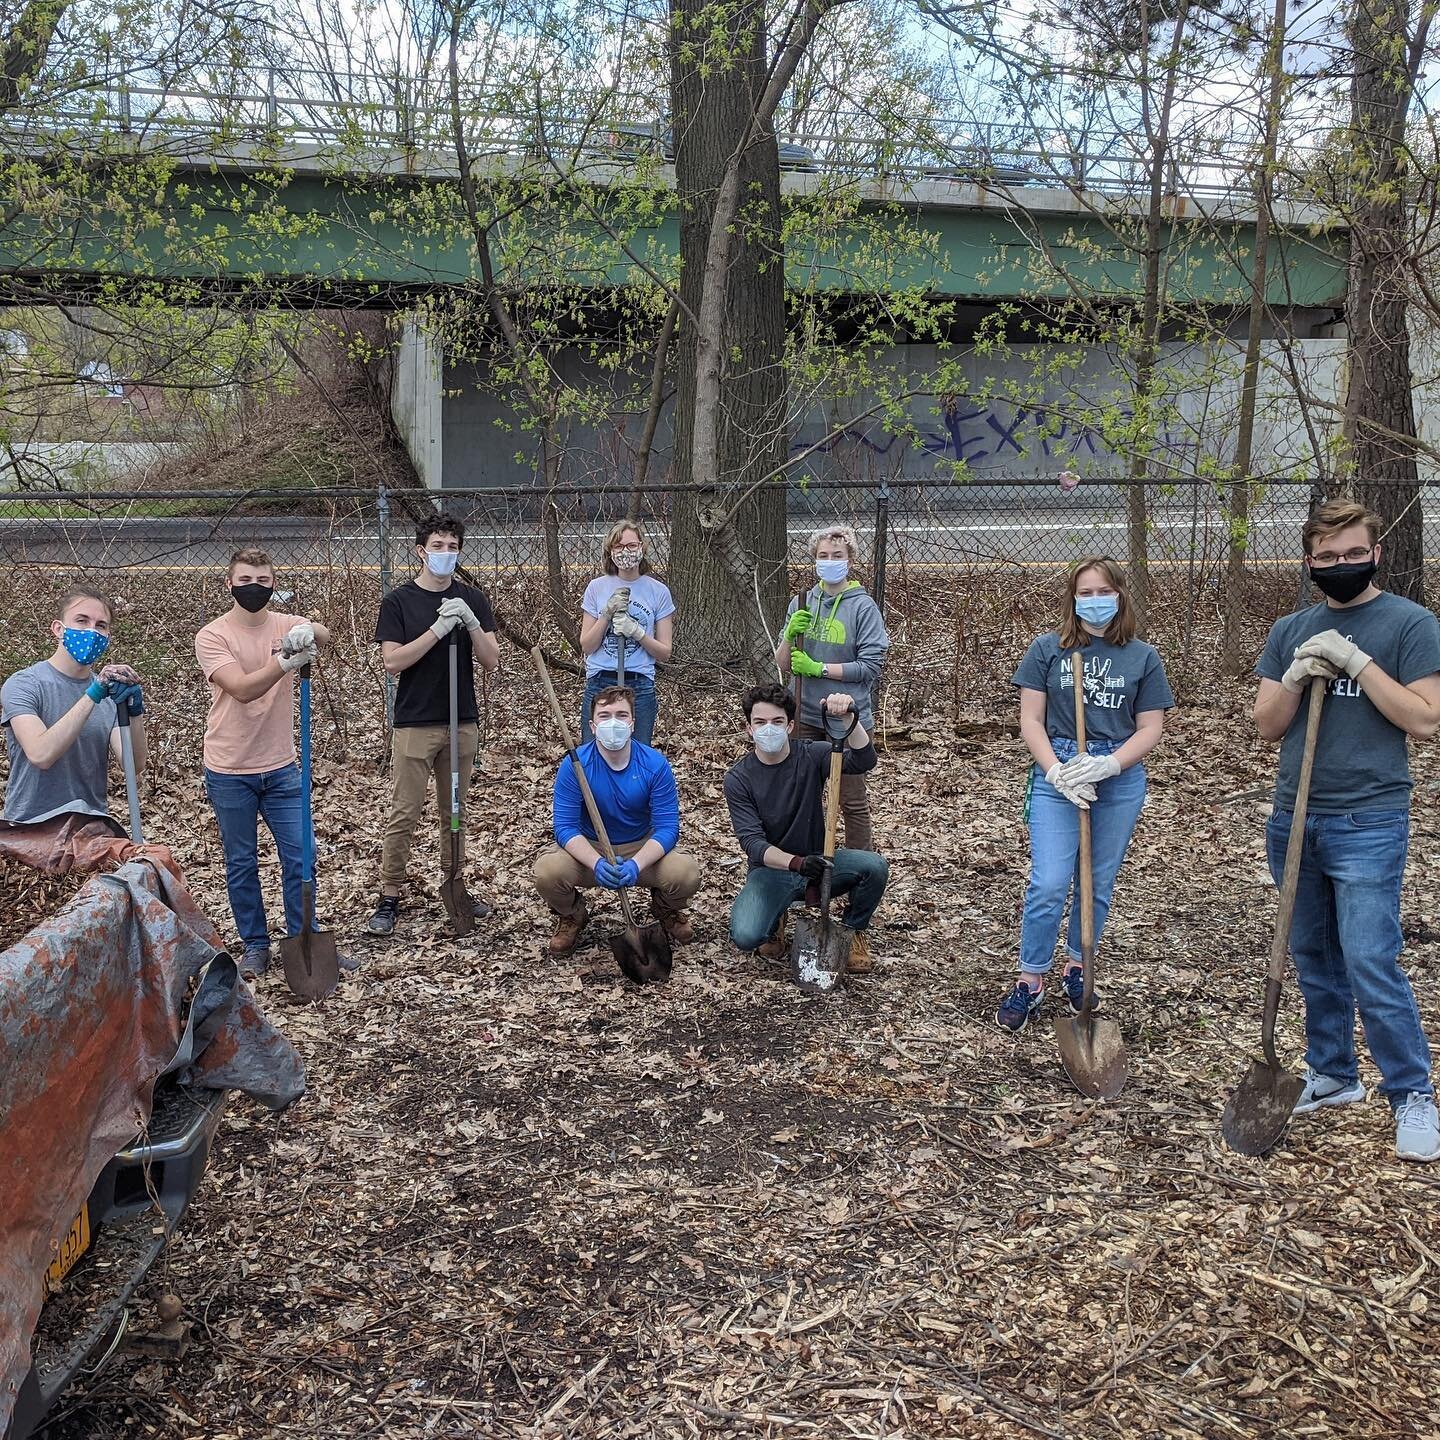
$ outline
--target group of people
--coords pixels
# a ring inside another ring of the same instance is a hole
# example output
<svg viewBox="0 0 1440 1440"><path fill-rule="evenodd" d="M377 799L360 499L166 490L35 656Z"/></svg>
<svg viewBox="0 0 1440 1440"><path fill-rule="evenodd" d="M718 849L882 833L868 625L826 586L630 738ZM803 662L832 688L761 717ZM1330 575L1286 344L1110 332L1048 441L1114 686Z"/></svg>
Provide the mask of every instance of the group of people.
<svg viewBox="0 0 1440 1440"><path fill-rule="evenodd" d="M1256 728L1282 744L1266 849L1277 883L1289 836L1306 723L1300 699L1316 676L1328 684L1310 790L1291 948L1305 1005L1308 1052L1298 1113L1362 1101L1355 1037L1356 1007L1396 1123L1396 1154L1419 1161L1440 1159L1440 1135L1426 1038L1401 957L1399 902L1409 831L1408 739L1427 740L1440 728L1440 624L1429 610L1376 588L1381 522L1361 505L1337 500L1318 508L1302 530L1304 566L1323 599L1275 624L1257 665ZM854 939L850 970L870 970L869 927L886 889L890 867L874 847L866 776L875 769L874 694L889 643L881 611L855 575L859 547L849 527L832 526L811 535L814 582L790 603L774 658L782 682L752 686L740 699L747 749L723 780L730 821L749 868L729 915L734 945L773 959L785 954L787 911L815 897L828 863ZM1026 795L1031 860L1018 944L1018 975L997 1006L996 1023L1017 1033L1043 1008L1079 859L1080 811L1090 812L1096 941L1146 796L1145 758L1160 741L1173 697L1159 653L1139 638L1124 569L1096 555L1071 566L1057 627L1034 640L1016 670L1021 735L1033 760ZM651 570L641 525L626 520L605 537L601 574L586 587L579 636L586 667L578 757L614 852L605 856L568 762L555 773L550 843L534 862L532 882L552 913L550 955L574 951L588 919L587 889L648 888L654 917L678 945L695 939L687 907L702 882L701 864L680 846L681 802L671 763L656 745L655 666L671 657L677 606ZM271 947L258 870L258 823L263 818L281 855L287 934L300 931L301 796L293 733L293 676L333 642L318 621L272 609L276 570L262 551L245 549L231 557L231 609L196 634L195 656L211 690L203 773L224 849L229 895L247 972L264 973ZM494 616L483 591L456 578L466 532L458 518L439 514L416 528L416 575L382 598L375 634L386 673L397 678L392 739L393 786L370 933L392 933L432 775L445 843L449 842L450 647L456 647L461 813L479 741L474 666L493 671L499 659ZM67 812L106 816L106 772L123 706L138 767L145 763L143 688L133 668L104 664L114 612L100 593L79 587L62 598L53 655L6 680L0 700L10 765L4 816L10 824L37 823ZM839 794L845 842L830 861L823 853L830 724L846 729ZM1079 919L1072 904L1058 988L1077 1013L1083 990ZM1081 656L1086 745L1078 746L1072 656Z"/></svg>

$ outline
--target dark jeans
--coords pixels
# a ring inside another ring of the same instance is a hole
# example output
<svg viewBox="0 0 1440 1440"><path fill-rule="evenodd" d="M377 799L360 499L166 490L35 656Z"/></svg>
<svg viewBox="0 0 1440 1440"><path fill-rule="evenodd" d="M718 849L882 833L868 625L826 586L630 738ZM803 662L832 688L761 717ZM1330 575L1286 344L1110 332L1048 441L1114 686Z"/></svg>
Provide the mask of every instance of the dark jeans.
<svg viewBox="0 0 1440 1440"><path fill-rule="evenodd" d="M281 863L287 934L298 934L302 928L302 792L299 766L294 764L262 774L234 775L204 770L205 789L216 814L225 858L227 889L234 919L246 951L269 948L269 933L259 879L258 822L262 817L275 840Z"/></svg>
<svg viewBox="0 0 1440 1440"><path fill-rule="evenodd" d="M770 938L783 911L804 895L808 883L803 875L763 867L750 870L744 885L733 906L730 919L731 939L739 950L753 951ZM843 922L855 930L866 929L888 883L889 863L876 852L841 849L835 853L832 894L849 896Z"/></svg>
<svg viewBox="0 0 1440 1440"><path fill-rule="evenodd" d="M657 715L657 701L654 682L649 675L627 672L625 684L635 692L635 721L633 738L647 745L651 744ZM582 701L580 743L588 743L593 737L590 723L593 700L602 690L618 683L616 671L600 671L587 679Z"/></svg>
<svg viewBox="0 0 1440 1440"><path fill-rule="evenodd" d="M1400 920L1400 891L1408 850L1409 816L1407 811L1360 811L1337 815L1307 816L1290 946L1306 1010L1307 1064L1320 1075L1351 1082L1359 1078L1354 1035L1357 1004L1369 1048L1382 1077L1381 1090L1394 1105L1411 1093L1432 1094L1429 1050L1411 985L1398 960L1403 944ZM1293 815L1277 809L1266 824L1267 855L1272 876L1280 883Z"/></svg>

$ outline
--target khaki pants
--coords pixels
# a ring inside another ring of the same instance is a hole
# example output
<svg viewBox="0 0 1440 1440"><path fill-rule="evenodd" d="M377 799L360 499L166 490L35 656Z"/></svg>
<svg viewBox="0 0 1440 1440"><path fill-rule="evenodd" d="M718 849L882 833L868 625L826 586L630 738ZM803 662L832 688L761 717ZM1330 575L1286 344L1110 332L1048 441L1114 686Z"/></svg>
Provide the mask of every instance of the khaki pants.
<svg viewBox="0 0 1440 1440"><path fill-rule="evenodd" d="M536 859L532 872L536 888L553 912L561 917L574 917L583 906L580 889L596 886L593 872L565 850L552 845ZM651 890L652 905L657 913L674 913L682 910L701 885L701 870L693 857L677 848L640 873L638 884ZM614 846L616 855L621 858L633 857L647 841L641 840Z"/></svg>
<svg viewBox="0 0 1440 1440"><path fill-rule="evenodd" d="M863 774L842 774L839 788L841 817L843 821L843 843L844 849L874 851L873 831L868 800L867 777ZM811 740L828 738L821 729L807 725L799 725L796 730L800 737ZM828 761L826 773L828 778Z"/></svg>
<svg viewBox="0 0 1440 1440"><path fill-rule="evenodd" d="M430 778L434 775L439 815L441 870L447 868L450 856L450 777L449 726L396 727L392 740L393 794L383 842L381 880L382 889L404 889L413 837L424 812ZM459 725L458 736L461 809L460 862L463 867L465 856L466 797L478 747L478 727L474 722Z"/></svg>

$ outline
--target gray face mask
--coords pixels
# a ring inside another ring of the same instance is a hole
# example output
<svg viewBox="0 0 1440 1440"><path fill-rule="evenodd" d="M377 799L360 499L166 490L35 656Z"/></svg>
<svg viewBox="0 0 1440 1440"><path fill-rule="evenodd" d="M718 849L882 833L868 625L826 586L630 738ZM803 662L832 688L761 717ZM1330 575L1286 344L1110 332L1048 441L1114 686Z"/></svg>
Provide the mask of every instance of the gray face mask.
<svg viewBox="0 0 1440 1440"><path fill-rule="evenodd" d="M757 749L767 754L776 754L784 749L788 739L787 726L779 722L761 722L752 726L752 736Z"/></svg>

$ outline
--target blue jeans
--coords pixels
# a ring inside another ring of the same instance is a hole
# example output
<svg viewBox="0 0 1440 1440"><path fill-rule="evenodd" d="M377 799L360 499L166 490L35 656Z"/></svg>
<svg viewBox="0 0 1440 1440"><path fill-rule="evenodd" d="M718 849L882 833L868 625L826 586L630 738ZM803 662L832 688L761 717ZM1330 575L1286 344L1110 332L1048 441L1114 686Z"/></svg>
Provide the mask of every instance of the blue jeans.
<svg viewBox="0 0 1440 1440"><path fill-rule="evenodd" d="M1403 944L1400 920L1400 891L1408 851L1409 819L1408 811L1359 811L1346 814L1307 816L1295 908L1289 943L1305 1005L1308 1065L1319 1074L1353 1083L1358 1077L1354 1024L1357 1003L1369 1048L1382 1077L1381 1090L1394 1105L1412 1092L1432 1094L1429 1050L1411 985L1398 960ZM1272 875L1279 884L1294 815L1277 809L1266 824L1267 855Z"/></svg>
<svg viewBox="0 0 1440 1440"><path fill-rule="evenodd" d="M654 680L648 675L627 672L625 684L635 692L635 715L634 738L644 744L651 745L657 713L657 701ZM594 698L602 689L618 684L616 671L600 671L587 679L582 701L581 722L581 743L588 743L593 737L591 726L591 715Z"/></svg>
<svg viewBox="0 0 1440 1440"><path fill-rule="evenodd" d="M804 895L808 882L804 876L788 871L763 867L751 869L730 913L731 939L739 950L752 951L769 939L784 911ZM842 917L844 923L857 931L866 929L888 883L889 863L876 852L839 848L835 853L832 895L848 895L848 905Z"/></svg>
<svg viewBox="0 0 1440 1440"><path fill-rule="evenodd" d="M275 841L281 862L287 934L298 934L303 927L302 884L302 792L299 766L294 764L266 773L237 775L204 770L205 787L219 825L225 859L227 888L232 912L245 950L261 950L269 948L269 934L259 877L258 848L258 821L262 816Z"/></svg>
<svg viewBox="0 0 1440 1440"><path fill-rule="evenodd" d="M1036 766L1030 800L1031 872L1024 899L1020 946L1020 971L1045 974L1052 968L1056 943L1072 882L1078 877L1079 809L1044 779ZM1147 792L1144 765L1136 764L1096 786L1096 799L1090 806L1095 937L1097 945L1106 921L1115 882ZM1071 905L1066 943L1068 957L1078 964L1081 958L1080 922L1078 901ZM1057 759L1063 762L1076 756L1075 741L1057 738L1052 743ZM1111 754L1119 742L1094 741L1086 747L1090 755Z"/></svg>

